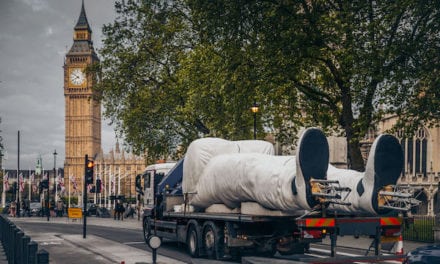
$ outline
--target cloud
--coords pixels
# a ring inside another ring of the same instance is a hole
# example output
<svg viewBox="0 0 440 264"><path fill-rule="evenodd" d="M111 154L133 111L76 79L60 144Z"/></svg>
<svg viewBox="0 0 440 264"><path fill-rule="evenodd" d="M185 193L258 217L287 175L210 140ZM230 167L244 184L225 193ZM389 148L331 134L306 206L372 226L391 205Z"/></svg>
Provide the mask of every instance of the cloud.
<svg viewBox="0 0 440 264"><path fill-rule="evenodd" d="M52 35L53 34L53 30L52 27L48 26L50 27L46 27L46 30L45 35L48 36Z"/></svg>
<svg viewBox="0 0 440 264"><path fill-rule="evenodd" d="M38 12L48 8L49 7L49 3L48 5L47 1L41 0L23 0L23 4L24 3L27 5L31 6L31 7L34 12Z"/></svg>
<svg viewBox="0 0 440 264"><path fill-rule="evenodd" d="M0 2L0 130L7 153L7 160L3 162L6 169L17 169L17 137L20 130L20 169L34 168L37 157L42 154L44 168L53 168L53 151L57 151L57 164L61 167L64 162L65 149L64 98L64 83L63 69L64 57L73 43L73 29L80 13L81 7L81 0L9 0ZM95 49L100 48L101 38L101 28L104 23L110 23L115 15L113 9L114 1L104 0L85 1L85 6L88 19L92 27ZM102 120L102 145L105 152L114 147L115 136L112 128Z"/></svg>

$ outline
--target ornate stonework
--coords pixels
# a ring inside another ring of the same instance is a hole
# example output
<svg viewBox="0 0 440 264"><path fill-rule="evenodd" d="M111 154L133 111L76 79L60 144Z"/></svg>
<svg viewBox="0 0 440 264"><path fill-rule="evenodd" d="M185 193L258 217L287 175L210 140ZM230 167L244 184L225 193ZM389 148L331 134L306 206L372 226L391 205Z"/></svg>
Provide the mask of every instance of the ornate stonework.
<svg viewBox="0 0 440 264"><path fill-rule="evenodd" d="M102 188L101 197L105 197L123 195L127 198L136 198L135 183L135 178L137 174L142 174L146 167L144 158L120 150L119 143L117 142L114 150L112 149L108 154L104 154L101 150L95 161L95 174L102 182ZM97 203L108 203L108 201L100 201Z"/></svg>
<svg viewBox="0 0 440 264"><path fill-rule="evenodd" d="M64 64L64 85L65 107L65 155L64 174L66 186L70 176L80 186L84 173L85 155L92 157L100 153L101 145L101 106L100 102L96 100L96 93L92 88L96 81L91 74L85 72L86 67L99 61L94 49L92 39L92 31L88 23L83 3L81 8L81 12L76 26L74 27L73 44L66 56Z"/></svg>
<svg viewBox="0 0 440 264"><path fill-rule="evenodd" d="M134 182L136 174L142 173L145 168L145 159L141 157L121 151L117 142L115 150L111 150L109 154L104 154L101 147L101 103L96 100L97 95L93 88L97 81L92 74L85 72L86 67L95 63L99 63L99 59L94 49L92 39L92 32L87 19L83 2L81 12L73 33L73 44L66 56L64 66L65 125L65 147L64 182L66 189L64 196L81 196L83 189L83 182L85 171L85 154L91 159L95 159L94 179L101 178L103 189L100 196L100 201L111 195L123 195L127 197L136 197ZM93 197L96 202L97 196L88 193L89 200Z"/></svg>

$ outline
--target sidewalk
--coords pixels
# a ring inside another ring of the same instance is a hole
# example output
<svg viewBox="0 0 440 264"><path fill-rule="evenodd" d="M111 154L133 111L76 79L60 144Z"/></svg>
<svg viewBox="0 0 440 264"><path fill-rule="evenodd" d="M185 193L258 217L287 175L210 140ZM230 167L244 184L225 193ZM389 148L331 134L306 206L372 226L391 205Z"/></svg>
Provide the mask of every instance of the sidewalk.
<svg viewBox="0 0 440 264"><path fill-rule="evenodd" d="M44 248L50 253L50 263L72 264L75 263L94 263L98 264L111 263L122 263L129 264L152 263L152 253L147 251L132 247L97 236L91 235L87 235L87 243L85 243L82 234L73 234L39 233L25 232L31 239L39 244L39 249ZM87 217L87 225L91 225L112 227L120 229L135 229L142 233L142 223L135 218L127 218L122 221L111 218L107 218ZM19 218L9 218L19 226L23 222L48 223L45 217L23 217ZM74 221L65 217L50 217L49 223L65 224L75 224L82 225L82 218ZM161 263L180 264L184 262L157 254L157 263ZM1 252L0 255L0 264L2 264L1 259Z"/></svg>

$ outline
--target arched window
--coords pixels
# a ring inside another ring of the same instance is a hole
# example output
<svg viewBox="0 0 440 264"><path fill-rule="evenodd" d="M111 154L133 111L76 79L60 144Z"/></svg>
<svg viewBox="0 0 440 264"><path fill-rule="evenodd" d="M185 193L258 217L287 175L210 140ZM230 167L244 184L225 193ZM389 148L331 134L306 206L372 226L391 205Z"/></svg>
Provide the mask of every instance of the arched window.
<svg viewBox="0 0 440 264"><path fill-rule="evenodd" d="M405 137L405 136L402 130L397 131L395 135L400 141L405 157L405 164L403 174L416 176L418 174L422 174L427 177L428 160L427 156L428 152L428 142L429 134L428 130L424 126L415 133L413 137L409 138Z"/></svg>

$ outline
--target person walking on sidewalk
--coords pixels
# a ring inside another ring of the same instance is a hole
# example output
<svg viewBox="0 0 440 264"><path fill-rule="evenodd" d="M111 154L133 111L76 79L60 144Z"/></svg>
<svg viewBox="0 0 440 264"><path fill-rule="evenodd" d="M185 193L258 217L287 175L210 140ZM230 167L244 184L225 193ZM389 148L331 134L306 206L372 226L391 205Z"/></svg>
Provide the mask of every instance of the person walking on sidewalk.
<svg viewBox="0 0 440 264"><path fill-rule="evenodd" d="M116 215L118 220L122 220L123 222L123 214L125 210L124 211L124 207L120 201L118 201L115 207L115 215L114 219L116 220Z"/></svg>
<svg viewBox="0 0 440 264"><path fill-rule="evenodd" d="M14 200L12 203L11 201L10 208L10 216L12 217L16 217L16 203Z"/></svg>

